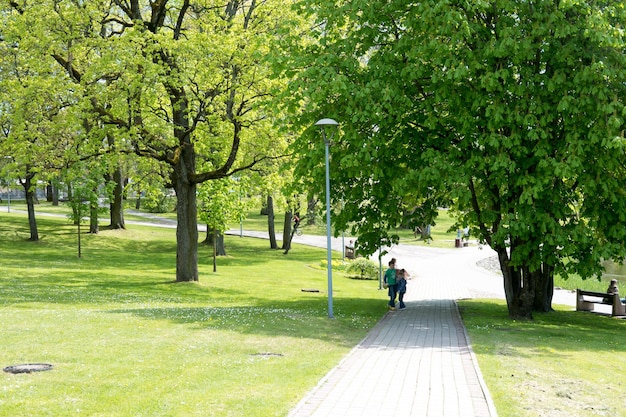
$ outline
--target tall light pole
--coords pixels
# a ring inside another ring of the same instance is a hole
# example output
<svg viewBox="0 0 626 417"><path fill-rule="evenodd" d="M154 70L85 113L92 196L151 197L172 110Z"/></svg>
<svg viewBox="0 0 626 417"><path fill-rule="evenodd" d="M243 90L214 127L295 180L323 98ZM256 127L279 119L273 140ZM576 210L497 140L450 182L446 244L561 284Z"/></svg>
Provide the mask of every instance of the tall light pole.
<svg viewBox="0 0 626 417"><path fill-rule="evenodd" d="M328 318L334 318L333 310L332 289L332 273L331 234L330 189L329 160L329 147L334 131L331 132L330 137L326 136L325 126L330 126L335 127L339 125L334 119L325 118L316 122L315 125L320 127L325 145L325 175L326 197L326 212L327 234L327 260L328 282Z"/></svg>

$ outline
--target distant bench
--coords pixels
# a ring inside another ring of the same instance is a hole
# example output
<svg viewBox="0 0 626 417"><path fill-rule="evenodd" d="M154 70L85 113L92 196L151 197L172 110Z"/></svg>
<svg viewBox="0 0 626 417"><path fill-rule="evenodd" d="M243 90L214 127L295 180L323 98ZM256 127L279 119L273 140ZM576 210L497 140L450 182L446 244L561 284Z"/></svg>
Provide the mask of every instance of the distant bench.
<svg viewBox="0 0 626 417"><path fill-rule="evenodd" d="M626 305L622 304L618 293L612 294L598 292L588 291L577 289L576 311L594 311L595 304L603 304L612 306L612 316L626 316Z"/></svg>

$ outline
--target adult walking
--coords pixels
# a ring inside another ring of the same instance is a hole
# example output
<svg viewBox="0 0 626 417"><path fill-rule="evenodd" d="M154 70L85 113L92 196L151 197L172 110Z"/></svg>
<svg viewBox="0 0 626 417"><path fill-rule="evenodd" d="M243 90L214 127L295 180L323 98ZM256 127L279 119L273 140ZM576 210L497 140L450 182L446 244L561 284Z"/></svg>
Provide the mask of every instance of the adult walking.
<svg viewBox="0 0 626 417"><path fill-rule="evenodd" d="M389 268L385 271L384 278L384 283L388 289L388 294L390 298L388 303L390 310L395 310L395 300L397 292L396 271L395 267L396 263L396 258L392 258L388 264Z"/></svg>

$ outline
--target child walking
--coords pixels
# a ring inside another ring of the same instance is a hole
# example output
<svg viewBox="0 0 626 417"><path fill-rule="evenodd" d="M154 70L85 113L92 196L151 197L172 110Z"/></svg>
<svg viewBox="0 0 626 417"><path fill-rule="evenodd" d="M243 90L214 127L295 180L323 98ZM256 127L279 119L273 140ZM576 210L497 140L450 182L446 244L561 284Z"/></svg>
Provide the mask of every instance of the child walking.
<svg viewBox="0 0 626 417"><path fill-rule="evenodd" d="M405 268L398 271L396 279L397 290L399 299L399 309L403 309L407 307L406 306L403 300L404 296L406 292L407 279L407 274Z"/></svg>

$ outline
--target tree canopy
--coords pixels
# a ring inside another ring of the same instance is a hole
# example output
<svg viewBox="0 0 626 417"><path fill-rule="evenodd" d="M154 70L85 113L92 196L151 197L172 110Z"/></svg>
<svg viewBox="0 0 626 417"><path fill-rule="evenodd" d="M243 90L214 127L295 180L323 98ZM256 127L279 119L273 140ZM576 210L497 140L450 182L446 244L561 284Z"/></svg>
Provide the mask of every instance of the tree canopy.
<svg viewBox="0 0 626 417"><path fill-rule="evenodd" d="M331 147L331 178L334 207L344 206L332 214L337 231L351 227L362 249L372 253L381 245L398 241L388 230L399 225L406 212L430 221L439 206L455 207L459 214L459 225L470 225L473 234L497 251L504 278L504 287L510 315L518 317L532 317L532 311L550 311L554 274L600 275L602 259L622 260L626 252L626 204L624 152L626 70L624 28L626 10L620 1L496 1L388 2L304 0L297 3L302 13L311 13L318 23L306 35L286 41L288 67L303 70L286 73L293 78L287 96L291 107L301 106L309 117L293 121L301 127L312 126L316 118L333 117L342 127ZM318 132L310 127L293 148L300 156L296 173L323 176L323 145Z"/></svg>
<svg viewBox="0 0 626 417"><path fill-rule="evenodd" d="M280 1L232 0L217 2L213 0L105 1L2 1L3 26L0 34L4 51L15 50L18 54L52 69L51 74L61 80L64 90L73 94L77 118L69 127L105 151L151 158L161 164L165 185L174 189L177 199L177 257L176 280L181 281L198 281L197 256L198 233L196 201L197 185L206 181L228 177L283 154L284 142L271 125L271 91L280 80L269 76L269 69L263 58L269 51L281 22ZM7 136L14 136L17 130L11 130Z"/></svg>

